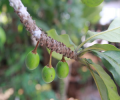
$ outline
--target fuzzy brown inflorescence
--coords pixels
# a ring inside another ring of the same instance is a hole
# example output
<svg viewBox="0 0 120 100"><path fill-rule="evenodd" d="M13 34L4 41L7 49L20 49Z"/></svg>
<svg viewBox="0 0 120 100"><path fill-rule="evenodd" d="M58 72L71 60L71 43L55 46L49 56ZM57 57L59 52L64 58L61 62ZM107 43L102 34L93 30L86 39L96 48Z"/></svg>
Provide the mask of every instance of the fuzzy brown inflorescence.
<svg viewBox="0 0 120 100"><path fill-rule="evenodd" d="M20 0L14 0L16 1L12 0L8 0L11 2L9 3L12 3L11 5L14 9L18 16L19 16L21 23L23 23L27 31L29 31L34 37L34 39L35 37L37 41L40 41L40 45L43 46L45 46L49 49L56 52L61 54L66 57L77 60L78 58L76 53L70 49L71 48L66 47L66 45L62 43L57 41L57 40L52 39L51 37L47 36L47 34L39 28L37 26L35 23L35 21L33 21L29 13L28 13L26 8L25 8ZM41 32L39 35L38 32ZM16 5L14 3L17 2ZM24 11L25 10L27 11ZM38 33L35 33L36 32Z"/></svg>
<svg viewBox="0 0 120 100"><path fill-rule="evenodd" d="M52 37L46 36L48 35L43 32L41 35L40 41L40 45L43 46L44 45L49 49L58 53L63 54L63 56L73 59L77 60L77 56L74 51L73 52L70 48L66 47L66 45L51 38Z"/></svg>

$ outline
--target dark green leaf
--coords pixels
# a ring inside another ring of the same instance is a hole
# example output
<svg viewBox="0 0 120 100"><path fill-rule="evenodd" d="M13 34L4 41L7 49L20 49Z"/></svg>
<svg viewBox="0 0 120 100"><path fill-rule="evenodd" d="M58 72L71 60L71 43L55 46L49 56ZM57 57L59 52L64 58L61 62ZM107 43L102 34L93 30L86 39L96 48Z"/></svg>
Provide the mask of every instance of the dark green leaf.
<svg viewBox="0 0 120 100"><path fill-rule="evenodd" d="M108 92L108 96L110 100L120 100L120 98L118 94L117 89L115 84L109 75L105 72L101 66L93 63L91 64L90 64L97 72L103 81L106 87ZM107 100L107 99L106 98L106 100Z"/></svg>
<svg viewBox="0 0 120 100"><path fill-rule="evenodd" d="M107 51L103 53L108 56L118 63L120 66L120 51Z"/></svg>
<svg viewBox="0 0 120 100"><path fill-rule="evenodd" d="M101 100L109 100L108 93L108 91L103 81L95 72L90 69L90 71L93 77L95 82L100 94L101 98Z"/></svg>
<svg viewBox="0 0 120 100"><path fill-rule="evenodd" d="M115 60L104 54L104 53L100 52L91 50L96 54L97 56L102 57L101 59L102 59L103 62L105 66L112 74L117 84L120 86L120 80L119 79L120 78L120 65L116 61L114 61ZM105 58L103 59L103 58ZM105 60L104 59L105 59Z"/></svg>

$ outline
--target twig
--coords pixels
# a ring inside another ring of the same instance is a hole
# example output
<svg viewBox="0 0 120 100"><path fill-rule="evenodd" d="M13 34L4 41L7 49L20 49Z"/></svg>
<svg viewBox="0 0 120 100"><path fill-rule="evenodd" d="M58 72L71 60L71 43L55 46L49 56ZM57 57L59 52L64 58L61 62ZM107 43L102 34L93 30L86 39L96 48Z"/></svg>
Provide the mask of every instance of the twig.
<svg viewBox="0 0 120 100"><path fill-rule="evenodd" d="M49 49L56 52L61 54L66 57L77 60L78 58L77 54L75 53L77 52L72 51L70 48L66 47L66 45L53 39L45 34L46 33L39 28L38 27L35 23L34 19L33 21L30 15L27 11L27 8L25 7L24 6L21 1L22 0L9 0L10 4L10 6L12 6L19 17L21 22L23 23L27 31L29 31L37 41L40 41L40 45L42 46L44 45Z"/></svg>

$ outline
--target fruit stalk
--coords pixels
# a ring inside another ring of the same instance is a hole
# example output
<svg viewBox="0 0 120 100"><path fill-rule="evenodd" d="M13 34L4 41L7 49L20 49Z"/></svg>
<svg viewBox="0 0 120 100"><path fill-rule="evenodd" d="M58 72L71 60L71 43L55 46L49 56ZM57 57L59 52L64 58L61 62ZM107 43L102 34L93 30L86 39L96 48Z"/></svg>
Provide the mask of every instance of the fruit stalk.
<svg viewBox="0 0 120 100"><path fill-rule="evenodd" d="M21 1L22 0L9 0L10 4L10 7L11 5L14 9L17 15L19 16L21 23L23 23L27 31L29 31L37 41L40 41L40 45L43 46L43 45L47 47L49 49L56 52L61 54L65 56L66 57L73 59L78 60L78 57L76 52L71 50L70 48L66 47L66 45L62 43L57 41L46 35L46 33L39 28L36 24L34 20L32 20L32 18L28 12L27 13L27 8L25 7L24 6Z"/></svg>
<svg viewBox="0 0 120 100"><path fill-rule="evenodd" d="M64 62L66 62L64 58L64 57L63 55L61 61Z"/></svg>
<svg viewBox="0 0 120 100"><path fill-rule="evenodd" d="M35 54L37 53L37 48L39 44L39 42L38 40L35 48L32 52Z"/></svg>
<svg viewBox="0 0 120 100"><path fill-rule="evenodd" d="M52 51L50 51L50 56L49 63L48 67L51 68L52 68L51 62L52 60Z"/></svg>

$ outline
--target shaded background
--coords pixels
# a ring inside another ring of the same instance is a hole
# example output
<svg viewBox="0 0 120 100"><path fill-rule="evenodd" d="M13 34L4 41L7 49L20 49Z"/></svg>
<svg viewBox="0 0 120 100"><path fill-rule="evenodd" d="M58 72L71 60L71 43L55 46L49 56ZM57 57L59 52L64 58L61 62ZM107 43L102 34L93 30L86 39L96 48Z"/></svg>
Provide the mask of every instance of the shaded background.
<svg viewBox="0 0 120 100"><path fill-rule="evenodd" d="M12 7L9 6L8 0L0 0L0 100L67 100L69 97L69 100L100 100L100 97L96 87L93 79L90 74L89 70L84 66L79 63L72 60L67 61L69 65L70 69L70 73L69 73L68 77L63 80L59 80L57 76L51 84L47 84L42 80L41 73L42 68L48 63L49 59L49 55L45 47L39 47L37 51L40 56L40 64L36 69L31 71L26 68L25 63L25 58L28 52L34 49L36 42L31 36L29 32L26 31L24 27L21 23L20 20L14 11ZM90 8L81 3L81 0L22 0L23 4L26 6L28 11L32 17L36 22L37 25L44 30L47 31L53 28L57 31L58 34L69 34L69 35L73 42L77 45L84 41L89 36L86 34L88 29L99 32L107 29L111 21L115 18L120 16L120 0L107 0L97 7ZM101 65L100 59L89 53L86 53L83 57L92 59L96 63L100 63ZM93 42L85 44L84 47L87 47L96 43L108 43L107 41L97 40ZM52 63L54 69L58 61L57 59L53 58ZM120 44L112 44L119 48Z"/></svg>

